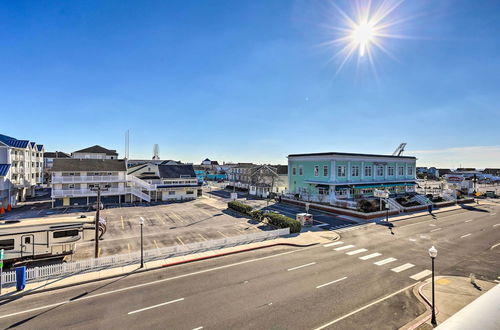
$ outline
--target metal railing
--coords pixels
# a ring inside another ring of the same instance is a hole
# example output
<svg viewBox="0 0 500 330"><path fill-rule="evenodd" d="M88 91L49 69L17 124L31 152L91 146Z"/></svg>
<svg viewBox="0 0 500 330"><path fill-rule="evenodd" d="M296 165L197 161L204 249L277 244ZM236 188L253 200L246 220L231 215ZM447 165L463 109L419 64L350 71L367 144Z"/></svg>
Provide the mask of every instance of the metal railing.
<svg viewBox="0 0 500 330"><path fill-rule="evenodd" d="M52 176L52 182L55 183L76 183L83 182L81 183L103 182L120 182L126 181L126 177L116 176L110 176L106 175L100 176L54 176L56 175Z"/></svg>
<svg viewBox="0 0 500 330"><path fill-rule="evenodd" d="M73 197L97 196L97 192L90 189L85 188L83 189L52 189L52 198ZM122 195L127 193L131 193L131 188L109 188L106 190L102 190L100 195Z"/></svg>
<svg viewBox="0 0 500 330"><path fill-rule="evenodd" d="M150 184L147 182L141 179L140 179L133 175L127 175L127 181L128 181L135 184L134 185L141 187L148 190L148 191L152 191L156 190L156 185L154 184Z"/></svg>
<svg viewBox="0 0 500 330"><path fill-rule="evenodd" d="M28 282L32 282L65 276L76 275L82 273L107 269L137 263L140 261L140 251L132 253L108 256L96 259L94 258L78 261L28 268L26 274ZM289 228L281 229L248 235L244 235L215 240L192 243L184 245L178 245L144 251L144 261L149 261L165 259L193 254L230 247L273 239L290 234ZM2 279L2 283L8 285L16 282L16 276L15 271L3 272Z"/></svg>

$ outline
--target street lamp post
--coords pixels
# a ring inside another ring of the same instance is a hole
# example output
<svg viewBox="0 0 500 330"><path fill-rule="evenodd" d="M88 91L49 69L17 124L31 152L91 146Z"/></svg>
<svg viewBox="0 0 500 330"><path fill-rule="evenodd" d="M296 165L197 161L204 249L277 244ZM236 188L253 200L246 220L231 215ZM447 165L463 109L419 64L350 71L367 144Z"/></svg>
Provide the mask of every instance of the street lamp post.
<svg viewBox="0 0 500 330"><path fill-rule="evenodd" d="M433 245L428 251L430 258L431 256L432 264L432 313L431 324L435 327L437 324L435 310L435 299L434 272L434 259L436 258L437 254L437 250Z"/></svg>
<svg viewBox="0 0 500 330"><path fill-rule="evenodd" d="M91 188L91 191L96 191L97 193L97 198L96 202L97 206L95 221L95 258L97 259L99 255L99 231L100 219L101 199L101 191L105 191L108 189L106 188L102 188L98 186L94 188Z"/></svg>
<svg viewBox="0 0 500 330"><path fill-rule="evenodd" d="M390 207L387 201L386 202L385 206L386 210L386 222L388 222L388 212L390 208Z"/></svg>
<svg viewBox="0 0 500 330"><path fill-rule="evenodd" d="M143 249L143 232L144 218L142 217L140 217L139 221L140 225L141 237L141 263L140 268L143 268L144 266Z"/></svg>

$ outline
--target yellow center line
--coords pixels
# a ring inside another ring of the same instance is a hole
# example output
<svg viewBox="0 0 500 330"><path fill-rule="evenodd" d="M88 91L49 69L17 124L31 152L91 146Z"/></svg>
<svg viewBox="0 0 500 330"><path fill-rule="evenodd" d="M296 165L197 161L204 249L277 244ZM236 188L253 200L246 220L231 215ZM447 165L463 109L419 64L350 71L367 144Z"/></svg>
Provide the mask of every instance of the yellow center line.
<svg viewBox="0 0 500 330"><path fill-rule="evenodd" d="M217 231L218 233L222 235L222 236L227 238L228 236L223 233L219 231Z"/></svg>
<svg viewBox="0 0 500 330"><path fill-rule="evenodd" d="M126 229L124 227L124 223L123 216L120 216L121 220L121 221L122 230Z"/></svg>
<svg viewBox="0 0 500 330"><path fill-rule="evenodd" d="M207 240L202 234L198 233L198 234L203 240L207 241Z"/></svg>
<svg viewBox="0 0 500 330"><path fill-rule="evenodd" d="M100 257L101 252L101 248L99 248L98 251L98 257Z"/></svg>
<svg viewBox="0 0 500 330"><path fill-rule="evenodd" d="M179 242L183 245L185 245L183 241L181 240L179 236L176 237Z"/></svg>
<svg viewBox="0 0 500 330"><path fill-rule="evenodd" d="M156 240L153 240L154 243L157 249L159 249L159 247Z"/></svg>

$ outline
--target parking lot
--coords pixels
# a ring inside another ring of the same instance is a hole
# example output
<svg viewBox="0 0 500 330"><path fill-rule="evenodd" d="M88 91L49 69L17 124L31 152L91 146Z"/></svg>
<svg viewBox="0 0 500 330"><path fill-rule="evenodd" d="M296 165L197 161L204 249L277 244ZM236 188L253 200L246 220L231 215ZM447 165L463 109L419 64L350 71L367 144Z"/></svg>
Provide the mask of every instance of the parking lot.
<svg viewBox="0 0 500 330"><path fill-rule="evenodd" d="M152 206L144 206L113 208L109 208L102 211L102 216L106 219L107 231L99 243L99 256L104 256L132 252L140 249L140 217L144 217L144 249L152 249L175 245L184 245L190 243L261 232L270 228L252 220L230 213L226 209L226 203L215 199L203 198L193 201ZM92 257L94 253L94 241L78 243L76 254L72 255L73 260Z"/></svg>

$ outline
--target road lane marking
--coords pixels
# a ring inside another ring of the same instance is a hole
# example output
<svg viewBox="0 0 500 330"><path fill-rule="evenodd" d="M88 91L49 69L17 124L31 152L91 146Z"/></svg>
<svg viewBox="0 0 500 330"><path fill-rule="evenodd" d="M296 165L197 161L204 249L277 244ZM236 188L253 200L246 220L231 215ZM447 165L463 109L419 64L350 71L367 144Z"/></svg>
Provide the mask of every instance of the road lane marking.
<svg viewBox="0 0 500 330"><path fill-rule="evenodd" d="M461 236L460 237L460 238L464 238L469 236L472 234L469 233Z"/></svg>
<svg viewBox="0 0 500 330"><path fill-rule="evenodd" d="M428 275L432 274L432 271L429 270L425 270L410 276L410 278L418 281L419 280L423 278L428 276Z"/></svg>
<svg viewBox="0 0 500 330"><path fill-rule="evenodd" d="M182 245L186 245L184 243L178 235L176 238Z"/></svg>
<svg viewBox="0 0 500 330"><path fill-rule="evenodd" d="M322 246L326 247L329 247L343 244L345 242L339 241L337 242L329 243Z"/></svg>
<svg viewBox="0 0 500 330"><path fill-rule="evenodd" d="M333 249L336 251L339 251L352 248L356 246L353 245L348 245L341 247Z"/></svg>
<svg viewBox="0 0 500 330"><path fill-rule="evenodd" d="M355 310L330 322L327 323L315 329L316 330L321 330L330 326L340 321L368 308L379 303L396 295L409 289L415 285L416 284L412 284L402 289L392 293L373 302Z"/></svg>
<svg viewBox="0 0 500 330"><path fill-rule="evenodd" d="M397 273L399 273L400 272L411 268L415 266L414 265L410 263L407 263L398 267L396 267L390 270Z"/></svg>
<svg viewBox="0 0 500 330"><path fill-rule="evenodd" d="M0 315L0 319L36 311L47 309L69 303L72 303L80 301L108 295L115 293L127 291L169 281L175 280L197 275L233 267L268 259L283 256L317 247L315 246L289 251L276 254L253 259L238 262L221 266L206 269L190 273L175 276L158 280L142 283L127 287L82 297L71 300L66 300L61 302L38 307L4 315Z"/></svg>
<svg viewBox="0 0 500 330"><path fill-rule="evenodd" d="M466 220L465 223L467 223L473 221L473 219L468 219L470 220Z"/></svg>
<svg viewBox="0 0 500 330"><path fill-rule="evenodd" d="M123 230L125 230L123 216L120 216L121 220L122 231Z"/></svg>
<svg viewBox="0 0 500 330"><path fill-rule="evenodd" d="M377 257L383 254L379 253L373 253L368 255L360 257L359 258L359 259L364 260L366 260Z"/></svg>
<svg viewBox="0 0 500 330"><path fill-rule="evenodd" d="M306 264L302 265L287 269L287 271L291 271L302 268L307 267L313 265L317 264L315 263L317 262L313 262Z"/></svg>
<svg viewBox="0 0 500 330"><path fill-rule="evenodd" d="M431 224L429 225L435 227L437 225L435 224Z"/></svg>
<svg viewBox="0 0 500 330"><path fill-rule="evenodd" d="M199 330L203 329L203 326L198 327L191 330Z"/></svg>
<svg viewBox="0 0 500 330"><path fill-rule="evenodd" d="M416 240L417 239L410 238L409 241L415 242Z"/></svg>
<svg viewBox="0 0 500 330"><path fill-rule="evenodd" d="M491 250L498 246L500 246L500 243L494 245L490 248ZM500 277L499 276L499 278L500 278Z"/></svg>
<svg viewBox="0 0 500 330"><path fill-rule="evenodd" d="M325 286L330 285L335 283L346 279L348 277L344 277L339 279L320 285L316 287L317 289Z"/></svg>
<svg viewBox="0 0 500 330"><path fill-rule="evenodd" d="M500 226L500 223L496 224L492 226L495 227Z"/></svg>
<svg viewBox="0 0 500 330"><path fill-rule="evenodd" d="M347 255L354 255L360 253L365 252L368 250L363 248L362 249L354 250L355 251L346 252Z"/></svg>
<svg viewBox="0 0 500 330"><path fill-rule="evenodd" d="M437 231L442 230L442 228L437 228L432 230L429 232L433 232Z"/></svg>
<svg viewBox="0 0 500 330"><path fill-rule="evenodd" d="M131 248L129 243L127 243L128 251L130 255L131 252Z"/></svg>
<svg viewBox="0 0 500 330"><path fill-rule="evenodd" d="M491 213L490 216L493 216L497 214L498 213Z"/></svg>
<svg viewBox="0 0 500 330"><path fill-rule="evenodd" d="M128 315L129 315L144 311L159 307L174 303L185 300L183 299L185 298L181 298L174 300L151 306L140 309L133 311L129 312Z"/></svg>
<svg viewBox="0 0 500 330"><path fill-rule="evenodd" d="M377 262L374 262L374 264L380 266L388 263L393 262L397 260L396 258L391 257Z"/></svg>
<svg viewBox="0 0 500 330"><path fill-rule="evenodd" d="M208 241L207 240L202 234L198 233L198 234L204 241Z"/></svg>

